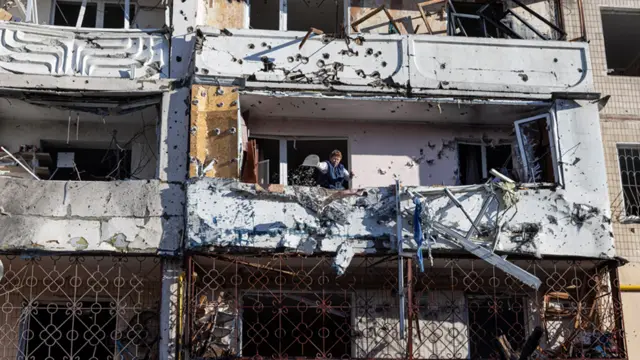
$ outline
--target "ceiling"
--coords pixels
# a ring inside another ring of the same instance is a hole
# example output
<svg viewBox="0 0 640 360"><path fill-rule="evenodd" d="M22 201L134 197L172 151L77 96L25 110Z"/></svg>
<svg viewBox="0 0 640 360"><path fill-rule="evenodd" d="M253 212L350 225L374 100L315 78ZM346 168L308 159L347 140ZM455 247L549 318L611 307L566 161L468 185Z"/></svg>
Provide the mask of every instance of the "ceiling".
<svg viewBox="0 0 640 360"><path fill-rule="evenodd" d="M535 115L548 109L551 104L540 102L517 103L505 102L496 103L488 101L483 102L462 100L458 101L443 99L421 99L382 97L361 98L337 97L329 97L312 94L280 95L265 93L246 92L241 95L240 102L242 111L249 111L252 118L298 118L302 119L371 121L439 123L475 125L501 125L510 124L517 120Z"/></svg>

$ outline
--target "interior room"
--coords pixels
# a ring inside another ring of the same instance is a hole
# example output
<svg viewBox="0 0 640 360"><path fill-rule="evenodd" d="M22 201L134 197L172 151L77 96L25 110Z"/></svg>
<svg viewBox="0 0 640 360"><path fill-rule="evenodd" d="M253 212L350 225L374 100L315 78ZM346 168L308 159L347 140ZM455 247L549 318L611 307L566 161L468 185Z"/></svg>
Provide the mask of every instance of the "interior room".
<svg viewBox="0 0 640 360"><path fill-rule="evenodd" d="M157 126L159 122L158 106L162 98L154 96L135 99L127 98L97 99L80 102L75 99L58 96L28 95L24 98L0 97L0 145L7 150L0 153L0 176L27 179L89 181L135 180L156 178L158 147Z"/></svg>

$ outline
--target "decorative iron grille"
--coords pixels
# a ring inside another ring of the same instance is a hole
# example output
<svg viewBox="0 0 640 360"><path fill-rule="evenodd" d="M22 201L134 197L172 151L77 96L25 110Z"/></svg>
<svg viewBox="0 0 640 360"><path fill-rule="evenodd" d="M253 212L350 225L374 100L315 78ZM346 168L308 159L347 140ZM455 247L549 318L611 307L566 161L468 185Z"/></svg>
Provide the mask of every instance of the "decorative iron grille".
<svg viewBox="0 0 640 360"><path fill-rule="evenodd" d="M5 272L0 284L0 359L74 360L78 359L103 360L157 359L159 331L158 303L161 285L159 259L150 257L109 256L17 256L2 256Z"/></svg>
<svg viewBox="0 0 640 360"><path fill-rule="evenodd" d="M310 257L294 255L269 256L195 256L190 259L186 343L192 359L231 357L283 359L287 358L344 359L500 359L505 350L518 355L531 333L543 333L533 358L539 359L564 358L625 358L621 309L615 264L597 261L513 261L540 278L544 284L537 292L482 260L465 258L449 259L435 258L433 266L419 274L411 260L405 260L405 276L407 308L402 335L399 316L398 275L397 258L355 257L344 276L337 277L331 267L333 259L329 257Z"/></svg>

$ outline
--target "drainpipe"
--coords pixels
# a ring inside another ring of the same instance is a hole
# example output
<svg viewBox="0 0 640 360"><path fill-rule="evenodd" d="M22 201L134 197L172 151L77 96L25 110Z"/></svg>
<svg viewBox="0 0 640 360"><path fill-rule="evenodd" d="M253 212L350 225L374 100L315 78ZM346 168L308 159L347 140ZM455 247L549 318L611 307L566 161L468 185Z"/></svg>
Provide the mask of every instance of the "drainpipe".
<svg viewBox="0 0 640 360"><path fill-rule="evenodd" d="M620 285L620 291L625 292L640 292L640 285Z"/></svg>
<svg viewBox="0 0 640 360"><path fill-rule="evenodd" d="M579 15L580 25L581 37L582 41L587 41L586 31L584 13L583 0L577 0Z"/></svg>

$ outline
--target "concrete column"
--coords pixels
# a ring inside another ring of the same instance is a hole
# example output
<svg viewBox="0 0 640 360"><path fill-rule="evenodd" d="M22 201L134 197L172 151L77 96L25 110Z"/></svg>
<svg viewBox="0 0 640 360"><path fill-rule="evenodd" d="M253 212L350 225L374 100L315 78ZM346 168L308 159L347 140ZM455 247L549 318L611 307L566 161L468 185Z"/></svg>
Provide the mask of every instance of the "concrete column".
<svg viewBox="0 0 640 360"><path fill-rule="evenodd" d="M181 331L180 317L181 313L180 308L184 303L179 299L184 299L184 293L185 284L180 280L184 279L181 260L169 258L164 258L162 261L162 288L160 312L160 331L159 356L160 360L170 360L177 359L177 351L180 350L178 345L180 341ZM181 355L180 359L186 358Z"/></svg>
<svg viewBox="0 0 640 360"><path fill-rule="evenodd" d="M195 38L196 40L195 32L197 24L197 15L198 1L183 1L177 0L172 2L171 24L173 28L171 43L170 78L175 79L181 79L189 77L191 69L193 69L192 57L194 53Z"/></svg>
<svg viewBox="0 0 640 360"><path fill-rule="evenodd" d="M188 139L189 109L188 102L190 94L190 87L185 87L163 93L159 138L160 146L158 159L159 179L163 181L172 182L181 182L185 181L187 176L188 152Z"/></svg>

